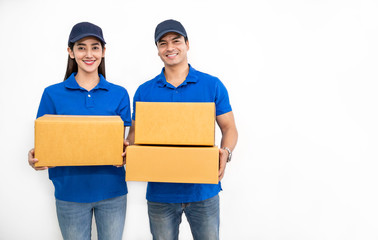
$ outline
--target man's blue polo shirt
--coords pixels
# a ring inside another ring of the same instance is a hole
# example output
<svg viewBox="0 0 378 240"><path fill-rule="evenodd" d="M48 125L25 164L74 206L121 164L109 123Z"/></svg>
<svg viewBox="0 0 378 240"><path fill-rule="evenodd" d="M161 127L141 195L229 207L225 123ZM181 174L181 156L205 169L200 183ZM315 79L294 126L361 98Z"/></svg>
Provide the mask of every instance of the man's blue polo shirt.
<svg viewBox="0 0 378 240"><path fill-rule="evenodd" d="M100 80L97 86L90 91L79 86L75 79L76 72L63 82L47 87L44 91L38 111L37 118L46 114L71 115L119 115L124 122L125 126L131 126L130 102L128 92L123 87L110 83L100 74ZM125 181L125 171L123 167L119 168L112 166L76 166L72 167L55 167L49 169L49 177L52 181L55 187L55 197L60 200L75 202L94 202L120 196L127 193L127 187Z"/></svg>
<svg viewBox="0 0 378 240"><path fill-rule="evenodd" d="M228 93L225 87L219 79L213 76L197 71L189 65L189 72L185 81L177 88L167 82L164 73L164 67L160 74L153 79L139 86L134 96L133 102L134 110L132 117L135 121L135 102L139 101L146 102L214 102L216 106L216 116L232 111L229 101ZM171 183L161 183L149 182L147 189L147 200L154 202L175 203L185 203L205 200L218 194L221 189L221 184L193 184Z"/></svg>

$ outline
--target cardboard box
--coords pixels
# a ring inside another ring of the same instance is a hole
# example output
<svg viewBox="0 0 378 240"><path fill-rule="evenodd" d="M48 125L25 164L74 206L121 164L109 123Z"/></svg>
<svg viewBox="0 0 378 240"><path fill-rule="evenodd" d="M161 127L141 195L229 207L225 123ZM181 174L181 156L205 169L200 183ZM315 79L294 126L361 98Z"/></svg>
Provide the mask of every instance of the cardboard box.
<svg viewBox="0 0 378 240"><path fill-rule="evenodd" d="M197 183L218 184L219 157L219 149L216 147L181 147L159 146L149 146L134 145L127 147L126 162L126 181L138 181L161 182L188 183Z"/></svg>
<svg viewBox="0 0 378 240"><path fill-rule="evenodd" d="M45 115L35 120L35 156L39 161L35 166L76 166L99 165L122 165L123 161L122 157L124 133L124 124L122 120L119 116L82 116L60 115Z"/></svg>
<svg viewBox="0 0 378 240"><path fill-rule="evenodd" d="M135 131L135 144L158 145L185 145L208 146L214 146L215 140L215 103L196 103L174 102L169 102L165 103L161 102L136 102Z"/></svg>

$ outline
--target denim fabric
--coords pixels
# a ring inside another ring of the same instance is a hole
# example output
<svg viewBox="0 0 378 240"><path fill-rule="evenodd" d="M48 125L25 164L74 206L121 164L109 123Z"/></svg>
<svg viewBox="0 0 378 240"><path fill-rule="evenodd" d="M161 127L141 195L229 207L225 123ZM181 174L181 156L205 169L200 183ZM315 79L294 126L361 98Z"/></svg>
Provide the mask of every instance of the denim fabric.
<svg viewBox="0 0 378 240"><path fill-rule="evenodd" d="M219 240L219 194L213 197L204 201L188 203L160 203L148 201L148 211L150 223L150 229L154 240L178 240L179 232L179 226L181 222L182 213L184 213L189 223L194 240Z"/></svg>
<svg viewBox="0 0 378 240"><path fill-rule="evenodd" d="M91 240L91 235L92 217L94 213L97 228L98 240L121 240L123 232L125 220L127 199L126 195L118 197L104 200L92 203L80 203L63 201L56 199L56 205L58 220L62 235L65 240Z"/></svg>

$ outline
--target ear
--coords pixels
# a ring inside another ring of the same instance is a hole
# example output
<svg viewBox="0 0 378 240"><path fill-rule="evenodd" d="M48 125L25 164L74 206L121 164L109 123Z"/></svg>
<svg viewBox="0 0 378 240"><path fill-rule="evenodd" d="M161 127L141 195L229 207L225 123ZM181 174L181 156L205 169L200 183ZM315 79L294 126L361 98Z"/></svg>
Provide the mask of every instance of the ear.
<svg viewBox="0 0 378 240"><path fill-rule="evenodd" d="M67 50L71 59L75 59L74 53L73 52L69 46L67 49Z"/></svg>
<svg viewBox="0 0 378 240"><path fill-rule="evenodd" d="M186 41L187 49L188 51L189 49L189 40Z"/></svg>

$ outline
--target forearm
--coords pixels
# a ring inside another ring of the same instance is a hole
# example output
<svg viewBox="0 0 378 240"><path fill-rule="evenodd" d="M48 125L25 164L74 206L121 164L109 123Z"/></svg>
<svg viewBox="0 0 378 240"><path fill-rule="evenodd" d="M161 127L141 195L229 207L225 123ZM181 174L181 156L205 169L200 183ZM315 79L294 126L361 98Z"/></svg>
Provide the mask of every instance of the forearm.
<svg viewBox="0 0 378 240"><path fill-rule="evenodd" d="M225 128L222 132L221 147L221 148L226 147L233 151L237 143L238 135L238 133L236 127L230 127L226 129Z"/></svg>
<svg viewBox="0 0 378 240"><path fill-rule="evenodd" d="M135 133L135 123L133 119L132 123L132 127L131 125L129 131L128 135L126 139L129 143L130 145L134 145Z"/></svg>
<svg viewBox="0 0 378 240"><path fill-rule="evenodd" d="M221 148L226 147L233 151L236 145L238 137L238 134L233 114L234 113L230 112L225 114L217 116L217 122L219 126L222 133L221 144Z"/></svg>
<svg viewBox="0 0 378 240"><path fill-rule="evenodd" d="M225 114L217 116L217 122L221 130L222 134L221 143L221 147L219 151L219 172L218 176L220 181L222 179L225 173L226 164L231 158L230 154L234 149L236 145L238 137L238 133L236 127L233 115L233 113L231 112ZM229 150L225 149L221 149L224 148L228 148Z"/></svg>

